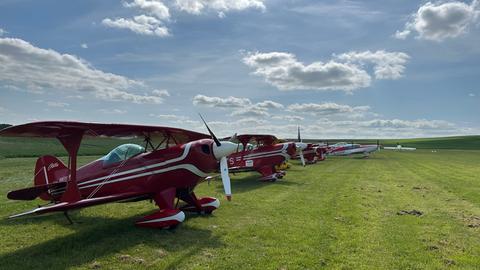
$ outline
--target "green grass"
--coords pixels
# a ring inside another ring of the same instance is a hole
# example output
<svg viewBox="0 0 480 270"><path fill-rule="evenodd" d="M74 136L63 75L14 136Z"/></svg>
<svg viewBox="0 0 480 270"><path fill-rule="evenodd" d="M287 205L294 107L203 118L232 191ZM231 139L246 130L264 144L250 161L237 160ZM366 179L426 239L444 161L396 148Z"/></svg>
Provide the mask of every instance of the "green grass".
<svg viewBox="0 0 480 270"><path fill-rule="evenodd" d="M296 161L283 180L273 183L258 183L255 174L238 174L232 177L233 201L229 203L221 199L222 206L211 216L189 215L184 223L173 231L136 228L133 224L136 219L155 210L154 205L146 201L126 204L110 204L84 209L71 215L78 224L68 225L62 214L0 221L0 269L194 269L465 269L480 269L480 228L468 227L480 224L480 151L441 150L435 153L423 150L414 152L378 152L367 160L348 157L329 158L324 162L302 168ZM9 190L31 185L35 158L7 158L0 160L1 195ZM4 217L35 207L37 202L8 201L4 195L0 200L0 215ZM199 196L212 195L223 199L221 183L201 184L196 191ZM421 210L424 216L397 215L398 210ZM96 157L80 157L80 162L84 163Z"/></svg>

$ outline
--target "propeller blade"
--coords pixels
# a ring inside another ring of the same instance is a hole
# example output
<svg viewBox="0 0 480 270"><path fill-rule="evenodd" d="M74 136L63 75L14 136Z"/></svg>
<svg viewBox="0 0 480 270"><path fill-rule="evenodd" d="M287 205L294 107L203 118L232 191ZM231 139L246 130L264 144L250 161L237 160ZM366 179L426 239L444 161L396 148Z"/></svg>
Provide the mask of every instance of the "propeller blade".
<svg viewBox="0 0 480 270"><path fill-rule="evenodd" d="M300 158L303 166L305 167L306 166L304 157L303 152L303 150L301 150L300 153Z"/></svg>
<svg viewBox="0 0 480 270"><path fill-rule="evenodd" d="M199 115L206 127L209 133L217 146L220 146L221 144L217 137L214 134L209 127L204 119L200 113L199 114Z"/></svg>
<svg viewBox="0 0 480 270"><path fill-rule="evenodd" d="M237 140L237 133L235 133L229 140L230 142L234 142L234 144Z"/></svg>
<svg viewBox="0 0 480 270"><path fill-rule="evenodd" d="M231 186L228 168L227 159L226 157L222 157L220 161L220 169L222 181L224 188L225 194L228 201L231 201L231 197L232 195L231 190Z"/></svg>
<svg viewBox="0 0 480 270"><path fill-rule="evenodd" d="M298 142L302 142L300 134L300 128L298 125L297 129L298 127L297 132L298 130L298 139L297 137Z"/></svg>

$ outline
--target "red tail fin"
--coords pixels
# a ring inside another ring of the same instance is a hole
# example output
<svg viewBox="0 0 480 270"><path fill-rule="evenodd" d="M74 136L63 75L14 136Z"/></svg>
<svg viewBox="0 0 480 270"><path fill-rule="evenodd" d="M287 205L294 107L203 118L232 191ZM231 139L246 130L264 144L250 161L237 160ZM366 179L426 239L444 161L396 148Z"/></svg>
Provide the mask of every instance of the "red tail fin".
<svg viewBox="0 0 480 270"><path fill-rule="evenodd" d="M68 176L69 171L62 161L53 156L47 155L39 158L36 163L34 181L34 186L41 186L66 181ZM41 199L48 200L51 198L49 194L45 192L40 195Z"/></svg>

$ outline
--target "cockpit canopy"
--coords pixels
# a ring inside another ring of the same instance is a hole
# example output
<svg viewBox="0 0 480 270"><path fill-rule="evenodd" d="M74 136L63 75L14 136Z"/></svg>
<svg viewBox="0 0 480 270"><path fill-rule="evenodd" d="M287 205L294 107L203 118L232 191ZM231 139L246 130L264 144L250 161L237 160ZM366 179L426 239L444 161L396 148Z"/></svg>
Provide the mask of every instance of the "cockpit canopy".
<svg viewBox="0 0 480 270"><path fill-rule="evenodd" d="M101 158L103 161L103 166L107 166L111 164L127 160L141 153L145 152L145 148L139 145L135 144L123 144L119 146L110 151L108 154Z"/></svg>

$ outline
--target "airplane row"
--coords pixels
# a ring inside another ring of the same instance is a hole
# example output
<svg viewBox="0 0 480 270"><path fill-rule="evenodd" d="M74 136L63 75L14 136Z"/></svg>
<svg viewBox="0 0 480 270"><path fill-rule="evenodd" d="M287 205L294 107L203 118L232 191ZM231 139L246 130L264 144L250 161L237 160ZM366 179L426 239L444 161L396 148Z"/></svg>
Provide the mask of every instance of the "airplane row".
<svg viewBox="0 0 480 270"><path fill-rule="evenodd" d="M202 118L209 135L177 128L154 126L51 121L47 122L37 122L9 127L0 131L0 136L54 138L58 139L69 155L67 165L52 155L39 156L35 166L33 187L11 191L6 196L13 200L33 200L40 198L48 203L29 211L10 216L10 218L54 212L63 212L70 223L69 211L90 206L113 202L130 202L144 200L154 201L159 210L136 221L137 227L170 228L175 227L185 220L185 212L194 212L200 214L210 214L220 206L220 201L213 197L198 198L194 192L195 187L200 183L211 179L213 174L220 173L227 200L231 200L232 194L229 173L252 171L260 173L260 181L275 181L285 176L284 164L290 159L300 159L304 166L324 160L327 155L347 155L360 154L367 156L380 148L379 144L369 145L338 143L333 145L304 143L301 138L299 127L297 142L282 142L273 135L251 134L236 135L219 140ZM139 137L144 139L144 145L132 144L123 144L113 149L106 155L77 169L77 153L84 137ZM397 150L406 149L399 146Z"/></svg>

